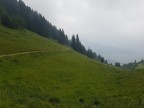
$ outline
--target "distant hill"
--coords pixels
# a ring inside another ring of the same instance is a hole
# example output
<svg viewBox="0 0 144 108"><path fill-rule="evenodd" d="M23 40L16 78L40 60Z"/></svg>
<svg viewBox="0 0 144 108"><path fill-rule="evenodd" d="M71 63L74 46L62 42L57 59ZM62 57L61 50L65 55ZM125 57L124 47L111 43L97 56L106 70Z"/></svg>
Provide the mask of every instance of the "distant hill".
<svg viewBox="0 0 144 108"><path fill-rule="evenodd" d="M136 68L137 69L144 69L144 63L139 63Z"/></svg>
<svg viewBox="0 0 144 108"><path fill-rule="evenodd" d="M142 53L141 55L139 54L135 51L131 49L119 48L106 45L99 44L94 42L88 43L83 40L86 45L86 43L88 44L93 47L90 47L95 51L102 55L105 59L106 58L109 63L111 63L115 64L115 62L121 62L119 63L124 64L132 62L136 59L136 60L140 60L142 56Z"/></svg>
<svg viewBox="0 0 144 108"><path fill-rule="evenodd" d="M137 69L144 69L144 60L143 59L138 62L136 67L134 68Z"/></svg>
<svg viewBox="0 0 144 108"><path fill-rule="evenodd" d="M144 60L142 58L140 61L136 61L136 60L133 62L128 63L121 66L122 69L131 69L129 70L138 69L143 69L144 67Z"/></svg>

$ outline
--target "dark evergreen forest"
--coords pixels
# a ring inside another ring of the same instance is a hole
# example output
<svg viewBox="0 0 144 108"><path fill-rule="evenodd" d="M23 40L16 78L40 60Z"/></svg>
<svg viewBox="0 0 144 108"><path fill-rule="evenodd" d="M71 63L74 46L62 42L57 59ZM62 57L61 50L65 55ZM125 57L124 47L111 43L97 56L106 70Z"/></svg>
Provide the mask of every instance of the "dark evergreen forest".
<svg viewBox="0 0 144 108"><path fill-rule="evenodd" d="M65 33L63 29L59 29L55 26L50 23L45 17L36 11L35 11L29 7L25 5L25 3L21 0L0 0L0 23L5 26L9 28L14 29L25 28L40 35L54 40L61 44L66 45L72 48L76 51L89 57L90 58L96 59L101 62L103 63L107 63L107 61L100 55L98 55L89 48L87 50L82 44L80 41L78 34L77 35L73 35L71 40L69 40L67 35Z"/></svg>

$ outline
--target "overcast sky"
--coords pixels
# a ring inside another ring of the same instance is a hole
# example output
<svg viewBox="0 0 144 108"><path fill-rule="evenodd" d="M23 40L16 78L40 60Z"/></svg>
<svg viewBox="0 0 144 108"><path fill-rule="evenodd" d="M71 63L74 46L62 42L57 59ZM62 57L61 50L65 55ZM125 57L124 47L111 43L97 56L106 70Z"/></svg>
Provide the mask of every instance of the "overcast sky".
<svg viewBox="0 0 144 108"><path fill-rule="evenodd" d="M69 35L70 38L73 33L78 33L81 40L87 47L93 47L94 43L105 46L113 47L117 48L126 49L132 50L139 53L144 53L144 4L144 0L23 0L26 4L39 12L44 15L46 19L59 28L63 28L65 32L65 33ZM141 54L142 57L144 54Z"/></svg>

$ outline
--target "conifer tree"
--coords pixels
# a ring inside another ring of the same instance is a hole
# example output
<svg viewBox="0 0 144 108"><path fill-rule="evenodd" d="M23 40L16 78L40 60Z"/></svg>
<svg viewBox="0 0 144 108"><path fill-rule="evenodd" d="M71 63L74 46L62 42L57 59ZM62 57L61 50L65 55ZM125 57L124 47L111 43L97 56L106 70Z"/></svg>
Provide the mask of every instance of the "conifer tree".
<svg viewBox="0 0 144 108"><path fill-rule="evenodd" d="M75 51L76 49L76 42L75 35L73 35L71 41L71 46Z"/></svg>

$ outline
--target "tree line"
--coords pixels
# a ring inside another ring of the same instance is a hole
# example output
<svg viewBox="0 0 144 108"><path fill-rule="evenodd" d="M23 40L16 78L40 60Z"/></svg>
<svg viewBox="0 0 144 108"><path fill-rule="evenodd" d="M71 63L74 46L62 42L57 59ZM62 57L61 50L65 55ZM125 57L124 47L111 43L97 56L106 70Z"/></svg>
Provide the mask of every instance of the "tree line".
<svg viewBox="0 0 144 108"><path fill-rule="evenodd" d="M137 62L136 60L133 62L125 64L120 67L123 69L134 69L140 64L144 64L144 59L142 58L141 60Z"/></svg>
<svg viewBox="0 0 144 108"><path fill-rule="evenodd" d="M97 60L103 63L107 63L106 64L108 63L107 60L103 59L105 58L100 55L98 55L89 48L86 50L86 48L81 44L78 34L76 36L74 35L72 36L71 43L71 47L78 52L87 56L90 58L96 59Z"/></svg>
<svg viewBox="0 0 144 108"><path fill-rule="evenodd" d="M98 55L89 48L87 50L82 43L81 43L78 35L73 35L71 39L69 40L67 35L65 33L63 29L57 29L57 27L53 25L48 21L46 20L44 16L41 15L41 14L27 6L25 4L22 0L0 0L0 20L1 24L2 24L7 27L14 29L23 28L25 28L40 35L54 40L61 44L69 46L76 51L89 57L90 58L96 59L103 63L107 63L107 61L100 55Z"/></svg>
<svg viewBox="0 0 144 108"><path fill-rule="evenodd" d="M58 29L45 19L44 16L43 16L36 11L33 11L30 7L26 6L24 2L22 0L16 1L18 0L0 0L1 13L1 23L6 26L10 28L14 29L22 27L27 28L27 29L37 33L42 36L47 37L53 39L57 41L61 44L65 44L68 45L68 38L66 34L65 34L63 30L59 29Z"/></svg>

